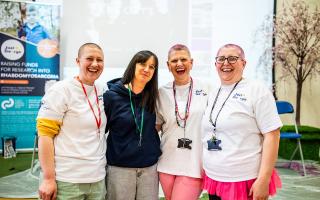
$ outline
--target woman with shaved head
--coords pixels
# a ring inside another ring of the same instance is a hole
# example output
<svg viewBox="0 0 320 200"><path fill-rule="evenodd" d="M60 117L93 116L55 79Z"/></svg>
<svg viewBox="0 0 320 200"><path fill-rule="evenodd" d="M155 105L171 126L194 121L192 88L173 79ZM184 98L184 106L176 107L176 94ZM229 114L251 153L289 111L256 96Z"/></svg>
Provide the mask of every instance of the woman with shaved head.
<svg viewBox="0 0 320 200"><path fill-rule="evenodd" d="M170 82L159 89L159 96L157 122L157 128L162 131L161 136L161 146L163 153L158 163L158 169L160 181L166 200L197 200L202 190L202 164L201 125L201 120L207 105L208 90L208 86L200 81L191 77L190 72L193 66L193 61L189 49L184 45L180 44L176 44L169 49L167 65L175 80Z"/></svg>
<svg viewBox="0 0 320 200"><path fill-rule="evenodd" d="M106 148L105 130L106 122L106 117L104 112L103 95L103 87L95 82L100 76L104 68L104 55L101 47L94 43L85 43L79 49L76 63L80 69L78 75L71 79L57 82L47 91L41 102L41 106L37 118L37 127L39 138L39 158L43 175L43 179L39 187L39 197L44 200L65 199L97 199L95 200L104 199L106 191L104 178L106 174L105 168L106 162L105 154Z"/></svg>
<svg viewBox="0 0 320 200"><path fill-rule="evenodd" d="M270 90L260 82L255 81L251 81L243 77L243 71L246 65L246 61L244 52L240 46L233 44L227 44L220 48L215 59L215 66L221 82L221 86L209 96L209 103L202 121L203 133L202 137L203 147L203 165L205 173L204 182L204 189L208 191L210 200L247 200L251 199L258 200L263 200L268 199L269 195L275 195L277 187L281 187L281 182L274 168L277 157L279 142L279 129L282 125L281 121L278 115L274 98Z"/></svg>

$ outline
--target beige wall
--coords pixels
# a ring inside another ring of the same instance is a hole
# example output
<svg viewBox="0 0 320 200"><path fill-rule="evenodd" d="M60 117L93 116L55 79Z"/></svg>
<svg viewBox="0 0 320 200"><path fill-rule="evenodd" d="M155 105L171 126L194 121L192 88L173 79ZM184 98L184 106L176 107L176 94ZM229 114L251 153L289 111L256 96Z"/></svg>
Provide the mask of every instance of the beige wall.
<svg viewBox="0 0 320 200"><path fill-rule="evenodd" d="M316 127L320 127L320 74L315 74L311 77L309 76L307 80L304 82L302 90L301 107L301 125L307 125ZM276 76L276 93L278 100L286 100L291 102L295 107L296 103L296 81L292 78L288 78L284 80L279 81L279 77L281 74L281 70L276 66L275 70ZM310 8L315 8L317 5L320 9L320 0L304 0L309 4ZM283 4L283 3L287 4L292 0L277 0L277 10L280 10ZM282 117L283 123L286 124L290 124L288 117Z"/></svg>

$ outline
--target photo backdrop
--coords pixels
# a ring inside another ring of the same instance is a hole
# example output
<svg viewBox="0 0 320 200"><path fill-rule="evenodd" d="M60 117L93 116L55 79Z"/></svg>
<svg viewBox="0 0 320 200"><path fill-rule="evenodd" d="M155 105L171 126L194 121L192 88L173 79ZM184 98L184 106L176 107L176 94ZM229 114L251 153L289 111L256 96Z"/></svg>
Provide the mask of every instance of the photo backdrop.
<svg viewBox="0 0 320 200"><path fill-rule="evenodd" d="M194 77L203 79L215 84L219 83L214 66L214 58L219 47L227 43L236 43L243 47L248 61L245 73L245 77L256 78L265 81L271 88L271 66L259 66L259 59L266 45L271 46L273 41L267 41L263 38L257 38L257 32L267 17L273 15L273 1L267 0L247 0L243 1L227 0L120 0L78 0L76 5L73 1L63 1L63 16L61 26L61 62L63 78L73 77L79 71L75 63L78 48L82 43L90 41L99 43L105 51L105 69L99 81L104 83L108 80L121 76L133 55L138 51L146 49L154 52L159 57L160 67L159 80L160 86L173 79L167 68L166 64L168 48L177 43L187 44L190 49L195 62L191 73Z"/></svg>

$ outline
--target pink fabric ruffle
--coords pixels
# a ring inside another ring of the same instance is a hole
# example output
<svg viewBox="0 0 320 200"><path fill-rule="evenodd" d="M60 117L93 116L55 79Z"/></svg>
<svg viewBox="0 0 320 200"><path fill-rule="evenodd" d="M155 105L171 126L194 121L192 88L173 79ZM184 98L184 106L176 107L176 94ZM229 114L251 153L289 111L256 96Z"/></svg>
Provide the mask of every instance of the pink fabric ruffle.
<svg viewBox="0 0 320 200"><path fill-rule="evenodd" d="M205 175L204 178L204 184L203 189L208 191L209 194L214 195L220 196L222 200L251 200L252 196L248 196L251 188L256 179L246 180L248 181L232 182L222 182L216 181L212 179ZM272 196L276 194L277 190L277 188L281 188L282 186L281 180L276 170L274 169L272 173L271 179L269 185L269 195Z"/></svg>

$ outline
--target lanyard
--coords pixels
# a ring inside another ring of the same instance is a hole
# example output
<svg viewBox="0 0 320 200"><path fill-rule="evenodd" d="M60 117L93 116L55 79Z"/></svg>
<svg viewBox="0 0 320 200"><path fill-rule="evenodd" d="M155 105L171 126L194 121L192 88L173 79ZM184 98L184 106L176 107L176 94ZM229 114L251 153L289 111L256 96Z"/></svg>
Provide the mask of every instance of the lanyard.
<svg viewBox="0 0 320 200"><path fill-rule="evenodd" d="M185 131L187 120L189 116L191 102L192 98L193 80L190 76L191 79L189 89L188 98L185 109L185 116L182 118L179 113L179 110L176 98L176 89L175 82L173 82L173 90L175 106L175 112L176 122L178 126L184 129L184 138L185 136ZM179 119L183 121L184 122L183 126L181 123L180 125Z"/></svg>
<svg viewBox="0 0 320 200"><path fill-rule="evenodd" d="M96 85L92 85L94 86L94 89L96 97L96 101L98 110L98 118L96 115L92 105L89 99L85 88L83 83L82 82L79 78L78 76L77 78L81 84L82 88L87 100L91 110L95 118L96 123L97 127L97 133L100 138L100 134L101 118L101 112L100 108L99 103L97 92L97 90L95 86Z"/></svg>
<svg viewBox="0 0 320 200"><path fill-rule="evenodd" d="M232 93L235 89L238 84L242 79L240 79L234 86L231 91L228 95L224 102L223 103L220 109L221 110L219 110L214 122L213 123L212 117L212 113L215 106L221 90L221 86L219 89L215 99L211 110L210 115L209 121L214 128L214 131L213 131L215 134L217 119L221 111L228 99L231 95Z"/></svg>
<svg viewBox="0 0 320 200"><path fill-rule="evenodd" d="M141 146L142 138L143 129L144 121L144 107L142 107L142 111L141 118L140 127L138 124L134 110L132 99L131 90L129 85L128 84L128 88L130 99L131 110L133 115L134 120L136 125L136 129L139 133L139 138L140 136L139 142L139 146Z"/></svg>

